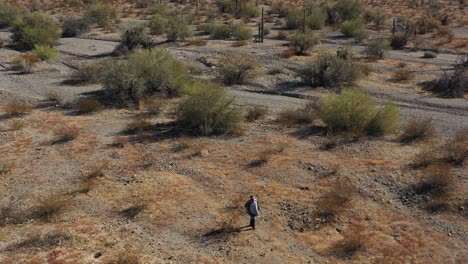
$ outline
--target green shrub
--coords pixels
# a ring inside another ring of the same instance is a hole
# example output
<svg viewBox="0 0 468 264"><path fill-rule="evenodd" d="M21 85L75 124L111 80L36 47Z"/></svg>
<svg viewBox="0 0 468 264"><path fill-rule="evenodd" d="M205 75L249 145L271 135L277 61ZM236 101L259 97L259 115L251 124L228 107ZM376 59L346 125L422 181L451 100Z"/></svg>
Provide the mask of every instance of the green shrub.
<svg viewBox="0 0 468 264"><path fill-rule="evenodd" d="M321 11L320 10L316 10L316 11L311 13L311 14L306 17L306 25L309 29L314 30L320 30L325 24L326 18L325 14Z"/></svg>
<svg viewBox="0 0 468 264"><path fill-rule="evenodd" d="M232 0L216 0L216 3L220 12L225 13L227 13L235 11L236 3Z"/></svg>
<svg viewBox="0 0 468 264"><path fill-rule="evenodd" d="M169 19L168 18L166 31L168 40L175 41L180 39L184 40L187 37L191 35L191 30L188 21L181 16L173 15Z"/></svg>
<svg viewBox="0 0 468 264"><path fill-rule="evenodd" d="M20 50L30 50L34 48L34 46L38 44L43 45L55 45L57 41L61 36L61 32L59 24L55 22L53 18L43 13L29 13L23 16L16 19L13 25L11 38L16 48Z"/></svg>
<svg viewBox="0 0 468 264"><path fill-rule="evenodd" d="M16 4L12 4L8 3L0 2L0 28L3 28L7 27L12 26L15 19L21 16L25 13L25 9L22 7Z"/></svg>
<svg viewBox="0 0 468 264"><path fill-rule="evenodd" d="M380 30L384 24L387 17L386 16L383 12L379 11L376 12L372 11L368 11L364 16L367 22L372 22L374 25L375 30Z"/></svg>
<svg viewBox="0 0 468 264"><path fill-rule="evenodd" d="M62 37L75 37L87 32L90 30L90 21L82 17L70 16L68 16L63 19L61 23L62 31Z"/></svg>
<svg viewBox="0 0 468 264"><path fill-rule="evenodd" d="M364 30L365 21L361 19L356 19L354 20L346 21L342 23L340 29L342 34L346 36L347 37L356 37L362 34L363 34Z"/></svg>
<svg viewBox="0 0 468 264"><path fill-rule="evenodd" d="M126 54L131 51L138 48L145 48L143 49L150 48L152 42L148 35L148 28L144 25L140 25L129 29L124 32L121 37L120 44L116 47L115 52L119 54Z"/></svg>
<svg viewBox="0 0 468 264"><path fill-rule="evenodd" d="M38 59L43 61L47 61L55 59L59 56L59 51L55 48L51 46L47 45L43 45L37 44L39 45L35 45L35 47L32 52Z"/></svg>
<svg viewBox="0 0 468 264"><path fill-rule="evenodd" d="M356 19L361 15L363 8L360 2L361 1L353 0L340 0L336 2L336 3L333 7L338 13L341 20L341 21L345 21L352 20Z"/></svg>
<svg viewBox="0 0 468 264"><path fill-rule="evenodd" d="M245 117L246 121L251 122L264 118L268 112L268 108L267 108L263 106L257 106L259 105L252 107L251 106L248 110Z"/></svg>
<svg viewBox="0 0 468 264"><path fill-rule="evenodd" d="M151 19L149 24L151 31L152 34L159 35L163 35L166 31L166 29L168 21L166 18L160 15L154 15Z"/></svg>
<svg viewBox="0 0 468 264"><path fill-rule="evenodd" d="M429 32L432 32L437 29L441 26L441 22L432 16L428 15L425 15L418 20L416 24L417 25L417 29L419 34L425 34Z"/></svg>
<svg viewBox="0 0 468 264"><path fill-rule="evenodd" d="M168 96L177 96L185 86L188 78L188 70L165 50L156 48L149 50L137 50L129 56L128 60L110 59L104 62L102 66L102 76L101 80L106 94L110 98L123 102L138 102L139 100L155 93L161 93Z"/></svg>
<svg viewBox="0 0 468 264"><path fill-rule="evenodd" d="M107 3L96 2L88 7L85 13L85 19L100 26L103 27L109 24L110 20L114 19L117 17L117 13L116 9L114 9L112 5Z"/></svg>
<svg viewBox="0 0 468 264"><path fill-rule="evenodd" d="M292 35L290 40L291 44L294 49L296 54L299 55L305 54L306 52L319 43L319 40L312 32L308 31L303 32L299 30L293 35Z"/></svg>
<svg viewBox="0 0 468 264"><path fill-rule="evenodd" d="M260 10L256 3L252 1L248 1L239 11L239 14L237 15L244 17L251 18L259 16L260 12Z"/></svg>
<svg viewBox="0 0 468 264"><path fill-rule="evenodd" d="M391 38L390 42L390 46L395 50L400 50L404 48L407 45L408 41L408 35L404 33L395 33Z"/></svg>
<svg viewBox="0 0 468 264"><path fill-rule="evenodd" d="M192 129L203 135L226 133L232 133L239 129L240 124L243 120L243 113L234 107L235 99L228 97L226 91L218 85L213 83L196 83L190 89L188 97L183 100L179 105L177 111L177 118L179 125L185 129Z"/></svg>
<svg viewBox="0 0 468 264"><path fill-rule="evenodd" d="M366 53L368 56L377 57L381 59L385 56L384 55L385 51L389 50L390 48L389 42L385 39L381 38L377 38L370 41L369 41L368 45L366 49Z"/></svg>
<svg viewBox="0 0 468 264"><path fill-rule="evenodd" d="M303 24L303 12L301 9L295 8L289 8L287 13L286 16L286 27L289 29L299 29Z"/></svg>
<svg viewBox="0 0 468 264"><path fill-rule="evenodd" d="M240 53L235 53L227 52L223 57L220 62L220 69L221 77L225 85L241 84L252 78L255 74L258 64L255 59L250 56L246 54Z"/></svg>
<svg viewBox="0 0 468 264"><path fill-rule="evenodd" d="M211 35L213 39L227 39L230 37L231 31L230 33L230 28L228 25L222 24L218 22L213 22L205 25L205 31Z"/></svg>
<svg viewBox="0 0 468 264"><path fill-rule="evenodd" d="M375 135L379 135L396 131L398 124L398 118L399 114L398 110L393 103L388 103L379 109L376 106L374 99L365 92L355 89L344 89L340 95L333 94L323 97L320 104L319 116L331 132L347 132L360 133L364 132Z"/></svg>
<svg viewBox="0 0 468 264"><path fill-rule="evenodd" d="M101 65L97 63L86 63L88 64L83 64L79 66L79 67L71 76L71 81L74 83L85 83L83 84L91 83L95 83L99 82L99 73L101 70Z"/></svg>
<svg viewBox="0 0 468 264"><path fill-rule="evenodd" d="M242 23L232 23L230 26L230 36L236 40L248 40L252 38L252 31Z"/></svg>
<svg viewBox="0 0 468 264"><path fill-rule="evenodd" d="M320 54L316 61L308 63L303 67L298 70L298 75L302 78L303 82L313 87L317 87L321 86L328 87L339 87L344 84L351 84L358 80L363 73L361 67L359 67L351 61L341 59L331 54Z"/></svg>

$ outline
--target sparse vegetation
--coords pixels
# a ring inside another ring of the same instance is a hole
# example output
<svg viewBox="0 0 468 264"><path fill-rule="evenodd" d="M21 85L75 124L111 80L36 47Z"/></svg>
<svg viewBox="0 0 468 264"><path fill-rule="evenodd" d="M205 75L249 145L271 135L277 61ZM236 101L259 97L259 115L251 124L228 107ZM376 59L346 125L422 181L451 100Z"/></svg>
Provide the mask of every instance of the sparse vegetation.
<svg viewBox="0 0 468 264"><path fill-rule="evenodd" d="M220 71L221 77L223 81L226 85L240 84L244 83L253 77L257 69L257 63L252 57L242 53L233 53L229 52L224 55L220 63Z"/></svg>
<svg viewBox="0 0 468 264"><path fill-rule="evenodd" d="M357 37L361 35L365 34L364 29L365 21L361 19L355 19L357 20L352 20L343 22L340 29L342 34L347 37Z"/></svg>
<svg viewBox="0 0 468 264"><path fill-rule="evenodd" d="M91 98L82 98L75 104L74 108L78 114L88 114L96 111L102 107L102 105L97 99Z"/></svg>
<svg viewBox="0 0 468 264"><path fill-rule="evenodd" d="M341 21L347 21L359 18L359 17L362 13L363 10L362 5L360 1L350 0L338 0L333 7L333 8L339 15Z"/></svg>
<svg viewBox="0 0 468 264"><path fill-rule="evenodd" d="M87 32L90 30L90 21L87 19L83 17L71 16L67 16L61 21L62 35L62 37L75 37Z"/></svg>
<svg viewBox="0 0 468 264"><path fill-rule="evenodd" d="M349 206L356 192L355 187L349 178L343 177L339 177L336 181L332 189L328 193L324 194L319 203L317 207L317 217L324 219L326 223L334 222L340 214L344 212Z"/></svg>
<svg viewBox="0 0 468 264"><path fill-rule="evenodd" d="M101 67L102 66L98 63L86 63L80 65L77 70L73 72L70 78L70 82L76 83L89 84L95 83L99 82L99 74Z"/></svg>
<svg viewBox="0 0 468 264"><path fill-rule="evenodd" d="M12 34L11 38L16 49L21 50L32 50L36 44L54 46L61 35L60 25L52 18L46 14L34 12L35 13L27 13L26 15L19 17L14 21L12 29Z"/></svg>
<svg viewBox="0 0 468 264"><path fill-rule="evenodd" d="M404 126L402 135L400 137L401 142L406 143L410 143L416 141L423 140L431 138L435 135L435 131L432 124L432 119L427 118L425 119L412 119Z"/></svg>
<svg viewBox="0 0 468 264"><path fill-rule="evenodd" d="M390 46L395 50L400 50L404 48L407 45L408 41L408 35L405 33L395 33L391 38L390 42Z"/></svg>
<svg viewBox="0 0 468 264"><path fill-rule="evenodd" d="M55 130L54 133L54 139L52 142L52 144L61 144L66 143L73 140L77 138L79 134L79 130L77 128L73 127L67 127L69 126L61 128Z"/></svg>
<svg viewBox="0 0 468 264"><path fill-rule="evenodd" d="M366 54L369 56L375 57L381 59L383 59L385 52L390 49L390 47L389 42L385 39L381 38L377 38L370 41L369 41L368 45L366 49Z"/></svg>
<svg viewBox="0 0 468 264"><path fill-rule="evenodd" d="M468 156L468 129L463 129L465 130L458 131L452 138L448 140L443 147L445 154L445 159L449 162L453 163L456 165L462 165Z"/></svg>
<svg viewBox="0 0 468 264"><path fill-rule="evenodd" d="M120 44L116 48L114 52L118 54L126 54L130 52L135 49L146 49L151 47L152 42L148 35L148 28L144 25L140 25L129 29L124 32L121 37Z"/></svg>
<svg viewBox="0 0 468 264"><path fill-rule="evenodd" d="M32 111L32 107L23 103L13 102L8 104L4 107L4 109L5 115L8 116L12 117L25 115L30 113Z"/></svg>
<svg viewBox="0 0 468 264"><path fill-rule="evenodd" d="M191 88L187 97L179 105L177 111L177 119L180 126L187 129L191 129L198 133L205 135L227 133L234 133L238 131L243 120L243 112L234 107L234 99L228 96L224 89L213 83L196 83Z"/></svg>
<svg viewBox="0 0 468 264"><path fill-rule="evenodd" d="M33 54L22 54L15 57L12 62L12 70L14 70L24 74L32 73L33 71L34 65L38 62L38 58Z"/></svg>
<svg viewBox="0 0 468 264"><path fill-rule="evenodd" d="M139 117L137 117L127 124L126 129L125 127L125 132L131 134L139 133L151 130L153 126L147 119Z"/></svg>
<svg viewBox="0 0 468 264"><path fill-rule="evenodd" d="M439 195L447 193L452 184L454 180L454 175L450 166L446 164L437 163L430 166L425 170L426 177L420 185L416 186L418 193L429 193L435 195Z"/></svg>
<svg viewBox="0 0 468 264"><path fill-rule="evenodd" d="M458 59L456 63L452 66L453 70L447 70L438 78L426 84L425 89L438 93L444 96L456 98L463 98L468 91L468 55L464 55Z"/></svg>
<svg viewBox="0 0 468 264"><path fill-rule="evenodd" d="M38 204L31 209L30 218L34 219L49 220L53 217L58 215L68 208L70 204L70 197L66 195L62 194L53 194L42 198L38 200Z"/></svg>
<svg viewBox="0 0 468 264"><path fill-rule="evenodd" d="M255 107L250 107L247 111L246 118L245 116L246 121L251 122L264 118L268 111L268 108L261 106L253 106Z"/></svg>
<svg viewBox="0 0 468 264"><path fill-rule="evenodd" d="M398 82L405 82L411 80L415 78L415 74L413 72L406 70L399 70L395 72L394 72L392 76L393 77L393 81Z"/></svg>
<svg viewBox="0 0 468 264"><path fill-rule="evenodd" d="M283 124L290 125L300 125L309 124L316 120L318 116L318 109L319 107L316 102L310 102L303 107L293 110L286 110L280 113L278 117L277 121Z"/></svg>
<svg viewBox="0 0 468 264"><path fill-rule="evenodd" d="M98 1L89 6L88 7L85 13L84 18L94 24L94 23L101 27L104 27L108 25L111 21L117 17L117 12L113 7L111 4Z"/></svg>

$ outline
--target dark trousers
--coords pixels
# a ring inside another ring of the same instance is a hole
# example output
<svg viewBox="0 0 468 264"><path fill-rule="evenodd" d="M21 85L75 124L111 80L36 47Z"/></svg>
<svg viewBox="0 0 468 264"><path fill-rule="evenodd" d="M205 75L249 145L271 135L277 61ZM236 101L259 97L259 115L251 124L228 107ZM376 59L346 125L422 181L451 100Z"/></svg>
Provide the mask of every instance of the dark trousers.
<svg viewBox="0 0 468 264"><path fill-rule="evenodd" d="M250 226L255 229L255 217L257 216L251 215L250 216Z"/></svg>

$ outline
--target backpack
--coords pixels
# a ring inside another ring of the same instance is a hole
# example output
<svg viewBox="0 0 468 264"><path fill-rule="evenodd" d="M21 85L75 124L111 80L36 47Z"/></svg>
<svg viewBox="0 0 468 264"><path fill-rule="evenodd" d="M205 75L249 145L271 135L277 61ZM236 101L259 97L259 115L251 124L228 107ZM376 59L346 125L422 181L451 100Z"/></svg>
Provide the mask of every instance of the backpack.
<svg viewBox="0 0 468 264"><path fill-rule="evenodd" d="M250 214L254 216L258 216L259 214L258 210L257 201L255 200L253 201L251 201L249 205L249 210Z"/></svg>

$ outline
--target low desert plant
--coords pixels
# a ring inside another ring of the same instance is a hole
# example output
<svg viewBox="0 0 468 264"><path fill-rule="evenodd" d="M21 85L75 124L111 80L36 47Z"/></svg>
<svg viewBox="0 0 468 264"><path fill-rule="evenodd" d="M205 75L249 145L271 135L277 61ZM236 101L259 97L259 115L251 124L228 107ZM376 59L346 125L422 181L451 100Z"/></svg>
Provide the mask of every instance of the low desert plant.
<svg viewBox="0 0 468 264"><path fill-rule="evenodd" d="M316 61L308 63L298 71L299 76L302 78L303 82L313 87L317 87L321 86L328 87L339 87L344 84L352 84L362 76L361 68L356 66L352 61L341 59L331 54L320 54Z"/></svg>
<svg viewBox="0 0 468 264"><path fill-rule="evenodd" d="M399 118L399 114L398 110L394 104L390 102L379 109L376 107L374 99L364 92L354 89L344 89L340 95L331 94L322 98L320 105L319 115L322 120L327 126L330 132L343 132L360 133L365 132L374 135L381 135L387 133L395 132L398 127Z"/></svg>
<svg viewBox="0 0 468 264"><path fill-rule="evenodd" d="M395 50L400 50L404 48L407 45L409 36L405 33L396 33L391 37L390 42L390 46Z"/></svg>
<svg viewBox="0 0 468 264"><path fill-rule="evenodd" d="M284 40L288 39L288 35L289 36L287 31L280 30L282 31L278 31L276 39L277 38L279 40Z"/></svg>
<svg viewBox="0 0 468 264"><path fill-rule="evenodd" d="M445 155L445 159L449 162L453 163L457 165L462 165L468 156L468 130L464 129L456 133L453 138L449 139L445 144L443 148Z"/></svg>
<svg viewBox="0 0 468 264"><path fill-rule="evenodd" d="M11 63L12 65L12 70L18 71L21 73L25 74L33 72L33 68L36 63L38 62L38 58L33 54L23 54L16 56Z"/></svg>
<svg viewBox="0 0 468 264"><path fill-rule="evenodd" d="M117 16L117 10L113 8L112 4L100 2L96 2L89 6L88 7L84 15L85 19L102 27L107 26L110 22L112 20L116 18Z"/></svg>
<svg viewBox="0 0 468 264"><path fill-rule="evenodd" d="M14 102L13 102L6 105L5 104L4 111L6 116L8 116L12 117L25 115L31 113L32 109L32 107L28 105L22 103Z"/></svg>
<svg viewBox="0 0 468 264"><path fill-rule="evenodd" d="M149 121L144 118L138 117L137 117L127 124L125 129L125 133L132 134L139 133L151 130L153 126Z"/></svg>
<svg viewBox="0 0 468 264"><path fill-rule="evenodd" d="M17 4L15 4L7 3L6 1L2 1L1 3L0 1L0 28L4 28L7 27L12 26L14 20L22 15L26 12L25 8Z"/></svg>
<svg viewBox="0 0 468 264"><path fill-rule="evenodd" d="M390 47L389 42L385 39L381 38L377 38L370 41L369 41L368 45L366 49L366 54L369 56L375 57L381 59L383 59L384 55L385 52L390 49Z"/></svg>
<svg viewBox="0 0 468 264"><path fill-rule="evenodd" d="M364 30L365 21L361 19L355 19L357 20L346 21L342 23L340 29L342 34L347 37L356 37L362 34L363 34Z"/></svg>
<svg viewBox="0 0 468 264"><path fill-rule="evenodd" d="M333 254L343 259L347 259L355 255L358 251L363 249L366 239L364 235L364 228L360 226L354 226L348 228L344 234L342 240L337 243L333 246Z"/></svg>
<svg viewBox="0 0 468 264"><path fill-rule="evenodd" d="M264 118L268 112L268 108L261 106L253 106L255 107L251 107L248 109L245 117L246 121L251 122Z"/></svg>
<svg viewBox="0 0 468 264"><path fill-rule="evenodd" d="M188 37L192 34L189 22L185 19L183 15L173 15L168 18L166 29L167 39L171 41L182 40L183 40Z"/></svg>
<svg viewBox="0 0 468 264"><path fill-rule="evenodd" d="M414 79L415 75L412 71L404 70L398 70L392 74L392 78L394 82L405 82Z"/></svg>
<svg viewBox="0 0 468 264"><path fill-rule="evenodd" d="M102 105L97 99L91 98L83 98L79 100L78 101L74 106L74 108L78 114L88 114L94 112L98 110L102 107Z"/></svg>
<svg viewBox="0 0 468 264"><path fill-rule="evenodd" d="M211 35L213 39L226 39L230 38L231 34L230 28L228 25L222 24L218 22L213 22L206 25L205 26L205 31Z"/></svg>
<svg viewBox="0 0 468 264"><path fill-rule="evenodd" d="M101 67L102 66L98 63L88 63L84 64L81 64L76 71L73 72L70 78L70 81L76 83L88 84L95 83L99 82L99 74Z"/></svg>
<svg viewBox="0 0 468 264"><path fill-rule="evenodd" d="M166 31L167 24L168 22L167 18L163 17L164 16L157 14L159 15L155 15L151 18L149 26L152 34L157 35L163 35Z"/></svg>
<svg viewBox="0 0 468 264"><path fill-rule="evenodd" d="M90 30L90 21L83 17L71 16L66 16L68 17L63 18L61 22L62 32L62 37L75 37L87 32Z"/></svg>
<svg viewBox="0 0 468 264"><path fill-rule="evenodd" d="M116 136L118 137L115 137L112 143L112 146L118 148L124 148L128 143L128 142L127 138L120 136Z"/></svg>
<svg viewBox="0 0 468 264"><path fill-rule="evenodd" d="M292 35L290 41L291 41L291 45L297 55L301 55L304 54L314 46L318 44L319 40L312 32L308 31L304 32L300 31L296 31L296 33Z"/></svg>
<svg viewBox="0 0 468 264"><path fill-rule="evenodd" d="M242 23L232 23L230 26L230 36L236 40L248 40L252 38L252 31Z"/></svg>
<svg viewBox="0 0 468 264"><path fill-rule="evenodd" d="M438 78L426 84L425 89L438 93L444 96L456 98L463 98L468 91L468 54L461 57L453 64L452 69L444 71L444 73Z"/></svg>
<svg viewBox="0 0 468 264"><path fill-rule="evenodd" d="M238 130L243 119L243 112L234 107L235 100L227 95L225 90L216 84L212 83L195 83L188 92L188 96L180 103L177 109L177 121L180 126L187 129L191 129L198 133L205 135L225 133L232 133Z"/></svg>
<svg viewBox="0 0 468 264"><path fill-rule="evenodd" d="M152 42L148 35L148 28L144 25L140 25L129 29L124 32L121 37L120 44L116 48L114 52L118 54L126 54L130 52L135 49L146 49L151 47Z"/></svg>
<svg viewBox="0 0 468 264"><path fill-rule="evenodd" d="M318 105L314 102L310 102L304 106L304 107L292 110L286 110L280 113L277 119L278 122L283 124L290 125L300 125L309 124L316 120L318 116Z"/></svg>
<svg viewBox="0 0 468 264"><path fill-rule="evenodd" d="M55 48L51 46L47 45L44 45L36 44L32 52L37 58L43 61L48 61L56 59L59 55L59 51Z"/></svg>
<svg viewBox="0 0 468 264"><path fill-rule="evenodd" d="M356 19L361 15L363 11L363 7L361 2L360 1L348 0L338 0L333 6L333 10L335 10L339 15L340 20L342 21L346 21Z"/></svg>
<svg viewBox="0 0 468 264"><path fill-rule="evenodd" d="M400 141L404 143L410 143L415 141L428 139L433 137L435 135L435 131L432 124L432 119L427 118L425 119L412 119L404 126L402 135L400 137Z"/></svg>
<svg viewBox="0 0 468 264"><path fill-rule="evenodd" d="M454 181L454 175L450 166L446 164L437 163L430 166L424 171L426 176L424 180L420 184L416 186L416 190L418 194L425 193L429 193L436 196L446 194Z"/></svg>
<svg viewBox="0 0 468 264"><path fill-rule="evenodd" d="M66 143L73 140L77 138L79 134L79 130L76 128L67 126L67 127L60 128L55 130L54 133L54 138L52 142L52 144L61 144Z"/></svg>
<svg viewBox="0 0 468 264"><path fill-rule="evenodd" d="M72 235L59 230L55 230L42 234L38 232L30 235L25 239L18 243L10 245L6 249L10 251L13 251L29 249L29 250L34 249L45 249L49 250L58 247L63 247L71 244L77 239Z"/></svg>
<svg viewBox="0 0 468 264"><path fill-rule="evenodd" d="M66 209L67 209L70 204L70 197L66 195L62 194L52 194L38 200L38 204L32 208L30 214L29 218L35 219L50 220L54 216L56 216L61 213Z"/></svg>
<svg viewBox="0 0 468 264"><path fill-rule="evenodd" d="M25 15L17 18L13 24L11 38L16 49L21 50L31 50L37 45L55 45L61 35L61 29L59 24L51 17L43 13L33 12L35 13L28 13Z"/></svg>
<svg viewBox="0 0 468 264"><path fill-rule="evenodd" d="M225 85L242 84L254 77L258 66L257 61L250 56L246 54L240 53L236 53L228 52L222 57L220 64L221 65L220 70L221 77Z"/></svg>
<svg viewBox="0 0 468 264"><path fill-rule="evenodd" d="M138 50L130 54L128 60L109 59L102 64L101 79L106 95L111 99L117 100L118 103L132 102L135 103L148 96L158 93L168 96L177 96L186 85L188 78L188 72L185 66L170 55L168 51L158 48L149 50Z"/></svg>
<svg viewBox="0 0 468 264"><path fill-rule="evenodd" d="M327 222L331 222L335 221L340 214L347 209L355 194L356 190L350 179L345 177L339 177L336 181L331 190L327 193L322 196L317 207L317 216L323 219Z"/></svg>

